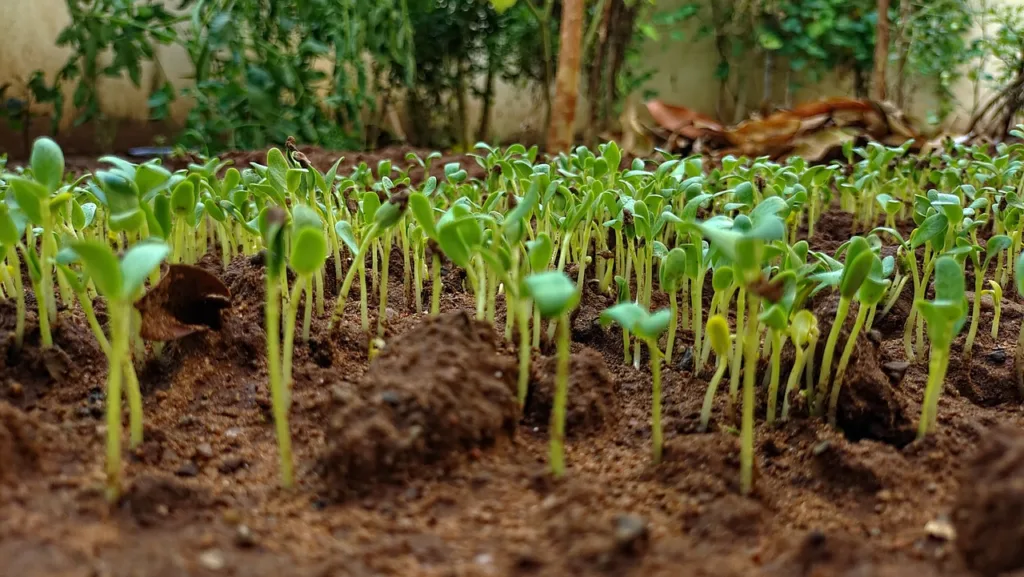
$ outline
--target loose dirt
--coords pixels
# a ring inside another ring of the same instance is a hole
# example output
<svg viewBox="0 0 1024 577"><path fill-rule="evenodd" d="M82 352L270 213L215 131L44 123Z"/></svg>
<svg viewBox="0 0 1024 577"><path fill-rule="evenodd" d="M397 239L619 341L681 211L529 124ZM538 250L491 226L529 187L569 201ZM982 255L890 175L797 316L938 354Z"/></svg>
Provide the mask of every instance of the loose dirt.
<svg viewBox="0 0 1024 577"><path fill-rule="evenodd" d="M469 318L473 297L462 288L459 271L446 265L441 319L418 315L402 289L402 258L392 254L385 348L369 364L357 298L350 298L340 328L328 335L325 318L314 320L314 340L296 346L291 422L298 484L291 491L280 490L266 373L261 259L239 256L221 271L219 255L199 263L222 279L231 292L231 306L221 313L221 326L170 343L139 372L145 396L146 442L134 452L125 447L125 496L113 509L103 500L105 362L78 308L61 312L55 331L56 350L42 354L34 314L30 312L25 347L18 353L5 338L0 357L0 575L31 576L435 576L688 575L741 576L944 576L993 575L1021 569L1021 401L1013 378L1012 355L1021 320L1019 300L1009 294L997 340L990 337L991 310L984 310L973 359L962 360L962 335L955 343L934 436L916 442L913 435L927 376L926 364L903 365L900 307L878 321L878 334L860 338L839 406L840 431L808 417L798 404L791 421L769 428L760 405L756 438L756 491L749 497L738 496L738 436L725 415L725 386L720 389L709 433L695 432L708 377L691 372L682 358L693 336L680 330L676 355L663 372L666 447L662 464L651 463L649 371L623 365L621 330L600 328L593 321L610 300L589 290L575 319L567 477L557 481L546 474L548 399L553 368L550 346L533 353L532 396L523 415L515 404L516 351L502 339L503 304L498 304L498 332ZM848 233L822 224L811 248L831 250ZM824 298L815 307L826 336L835 304ZM0 303L0 329L13 330L14 307ZM377 297L371 292L371 327L376 327Z"/></svg>

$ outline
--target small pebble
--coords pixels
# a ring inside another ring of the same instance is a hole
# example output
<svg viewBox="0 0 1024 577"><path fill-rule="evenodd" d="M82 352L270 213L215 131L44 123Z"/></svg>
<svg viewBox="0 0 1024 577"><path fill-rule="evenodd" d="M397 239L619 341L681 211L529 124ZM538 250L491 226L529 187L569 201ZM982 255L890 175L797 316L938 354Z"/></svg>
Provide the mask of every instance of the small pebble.
<svg viewBox="0 0 1024 577"><path fill-rule="evenodd" d="M953 542L956 538L956 530L948 519L940 518L928 522L924 527L925 532L930 538L941 541L948 541Z"/></svg>
<svg viewBox="0 0 1024 577"><path fill-rule="evenodd" d="M693 367L693 352L692 347L686 347L683 352L680 360L677 366L680 370L685 371L692 371Z"/></svg>
<svg viewBox="0 0 1024 577"><path fill-rule="evenodd" d="M213 458L214 454L212 447L209 443L204 442L196 446L195 452L195 456L200 459L208 460Z"/></svg>
<svg viewBox="0 0 1024 577"><path fill-rule="evenodd" d="M211 549L201 553L199 557L199 563L206 569L212 571L221 571L226 565L226 560L223 553L217 549Z"/></svg>
<svg viewBox="0 0 1024 577"><path fill-rule="evenodd" d="M903 378L910 365L910 363L903 361L892 361L882 365L882 369L889 378L892 383L899 383Z"/></svg>
<svg viewBox="0 0 1024 577"><path fill-rule="evenodd" d="M225 474L233 473L245 466L247 463L243 458L235 456L237 457L229 457L223 460L218 466L218 471Z"/></svg>
<svg viewBox="0 0 1024 577"><path fill-rule="evenodd" d="M23 394L23 387L20 382L15 381L11 381L8 387L9 396L14 397L21 397Z"/></svg>
<svg viewBox="0 0 1024 577"><path fill-rule="evenodd" d="M812 448L812 454L815 456L819 456L825 453L831 446L831 442L826 440L819 443Z"/></svg>
<svg viewBox="0 0 1024 577"><path fill-rule="evenodd" d="M242 435L242 430L237 427L231 427L224 432L224 437L229 439L233 439L237 438Z"/></svg>
<svg viewBox="0 0 1024 577"><path fill-rule="evenodd" d="M237 509L231 508L223 510L222 517L225 522L229 524L237 524L241 519L241 515Z"/></svg>
<svg viewBox="0 0 1024 577"><path fill-rule="evenodd" d="M235 542L239 547L248 548L256 545L256 539L250 528L246 524L241 524L237 526L235 537Z"/></svg>
<svg viewBox="0 0 1024 577"><path fill-rule="evenodd" d="M391 390L387 390L382 392L380 396L382 401L390 406L395 407L399 405L401 401L401 396L396 392Z"/></svg>
<svg viewBox="0 0 1024 577"><path fill-rule="evenodd" d="M638 541L643 541L647 539L648 533L648 525L646 519L636 515L627 514L616 516L614 521L615 525L614 537L617 545L623 549L632 549Z"/></svg>
<svg viewBox="0 0 1024 577"><path fill-rule="evenodd" d="M187 461L183 464L175 471L175 475L180 477L184 477L189 478L197 476L198 472L198 468L196 464L192 461Z"/></svg>

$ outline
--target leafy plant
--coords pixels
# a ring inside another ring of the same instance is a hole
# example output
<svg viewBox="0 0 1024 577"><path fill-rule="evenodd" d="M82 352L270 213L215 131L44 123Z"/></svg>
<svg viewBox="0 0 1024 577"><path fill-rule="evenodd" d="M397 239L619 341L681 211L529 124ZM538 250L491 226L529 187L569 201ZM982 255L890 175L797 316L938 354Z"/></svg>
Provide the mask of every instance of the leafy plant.
<svg viewBox="0 0 1024 577"><path fill-rule="evenodd" d="M935 299L928 301L923 299L915 301L914 306L919 309L927 324L929 338L931 342L928 378L917 437L921 438L934 431L937 421L937 408L949 360L949 352L953 339L961 330L966 320L967 310L967 302L965 294L963 272L960 266L952 256L941 256L935 262Z"/></svg>
<svg viewBox="0 0 1024 577"><path fill-rule="evenodd" d="M131 305L140 295L146 280L153 271L157 270L171 250L163 243L140 243L129 249L119 261L110 247L105 243L93 239L73 242L69 248L77 254L85 271L101 294L107 299L109 322L109 345L106 349L108 368L106 401L107 439L107 496L112 502L119 497L121 485L121 398L126 369L130 369L130 357L129 340L131 328ZM141 443L143 434L141 394L136 383L128 388L131 440L133 448Z"/></svg>
<svg viewBox="0 0 1024 577"><path fill-rule="evenodd" d="M645 341L648 348L651 352L650 363L652 374L652 440L653 462L659 464L662 458L663 436L661 416L662 402L661 371L662 355L657 341L661 334L675 322L670 311L663 309L653 313L649 313L636 303L619 303L603 311L600 318L602 324L606 325L614 322L625 328Z"/></svg>
<svg viewBox="0 0 1024 577"><path fill-rule="evenodd" d="M565 474L564 448L565 418L568 390L568 377L570 358L570 337L569 314L579 303L580 295L574 284L564 273L556 271L548 271L533 274L524 278L526 292L535 303L540 317L555 320L558 326L554 404L552 408L550 430L550 464L552 472L557 478Z"/></svg>

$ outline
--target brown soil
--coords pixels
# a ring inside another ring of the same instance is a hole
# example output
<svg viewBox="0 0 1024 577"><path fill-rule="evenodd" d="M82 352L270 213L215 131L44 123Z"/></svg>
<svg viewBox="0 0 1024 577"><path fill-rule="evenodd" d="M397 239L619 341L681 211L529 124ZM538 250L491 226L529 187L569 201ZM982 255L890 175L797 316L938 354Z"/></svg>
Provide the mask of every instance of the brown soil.
<svg viewBox="0 0 1024 577"><path fill-rule="evenodd" d="M494 330L468 318L474 299L462 289L458 270L447 267L441 319L414 313L402 290L402 261L393 254L385 349L369 364L357 299L350 298L340 327L328 336L325 318L314 321L314 340L296 345L291 426L298 483L294 490L281 490L266 375L261 262L240 256L223 272L214 258L200 264L219 275L231 292L233 306L222 312L222 327L170 343L139 372L145 396L146 441L134 451L125 447L125 496L113 509L103 499L105 362L77 308L60 313L53 352L41 354L34 313L21 353L4 342L0 367L0 576L25 577L58 575L435 576L617 575L814 576L989 576L1018 567L1021 534L1020 439L986 431L1023 425L1011 358L1021 319L1019 301L1005 308L998 340L988 336L991 311L985 311L972 361L960 361L963 336L956 341L934 436L916 442L913 435L927 376L923 363L892 370L904 357L898 329L860 338L839 406L841 432L806 416L799 405L791 421L771 428L759 420L756 436L756 487L752 497L738 496L738 436L724 415L726 385L716 402L711 433L695 433L707 378L678 366L691 334L679 331L679 355L663 372L666 447L661 465L650 462L650 371L622 365L621 331L596 327L593 321L610 300L589 290L573 323L572 419L564 480L547 475L546 392L552 379L551 351L534 352L533 397L522 420L515 403L516 353ZM815 305L826 335L835 300L823 298ZM0 330L12 331L14 307L0 303ZM371 296L371 323L376 323L376 296Z"/></svg>

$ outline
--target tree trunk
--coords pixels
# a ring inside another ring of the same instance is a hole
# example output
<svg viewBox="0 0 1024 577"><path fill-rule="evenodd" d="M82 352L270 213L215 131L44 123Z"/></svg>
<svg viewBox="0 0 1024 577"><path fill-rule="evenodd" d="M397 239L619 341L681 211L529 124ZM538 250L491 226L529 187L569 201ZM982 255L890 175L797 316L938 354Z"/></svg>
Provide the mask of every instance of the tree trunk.
<svg viewBox="0 0 1024 577"><path fill-rule="evenodd" d="M911 32L912 7L910 1L902 1L900 5L900 12L897 41L898 51L898 61L896 77L896 102L898 107L906 109L906 95L907 80L905 76L912 43ZM974 106L978 106L976 100Z"/></svg>
<svg viewBox="0 0 1024 577"><path fill-rule="evenodd" d="M584 0L564 0L562 6L562 15L560 37L560 43L554 102L547 137L547 149L549 153L568 152L573 144L576 106L578 94L581 59L581 46L584 17Z"/></svg>
<svg viewBox="0 0 1024 577"><path fill-rule="evenodd" d="M482 98L482 108L480 121L477 133L477 140L481 142L487 142L490 130L490 120L493 105L495 88L495 81L497 70L496 57L489 48L487 58L487 72L485 80L485 86Z"/></svg>
<svg viewBox="0 0 1024 577"><path fill-rule="evenodd" d="M871 84L871 99L877 101L883 101L886 97L887 64L889 51L889 20L888 15L890 0L877 0L877 7L876 43L874 54L874 66Z"/></svg>

